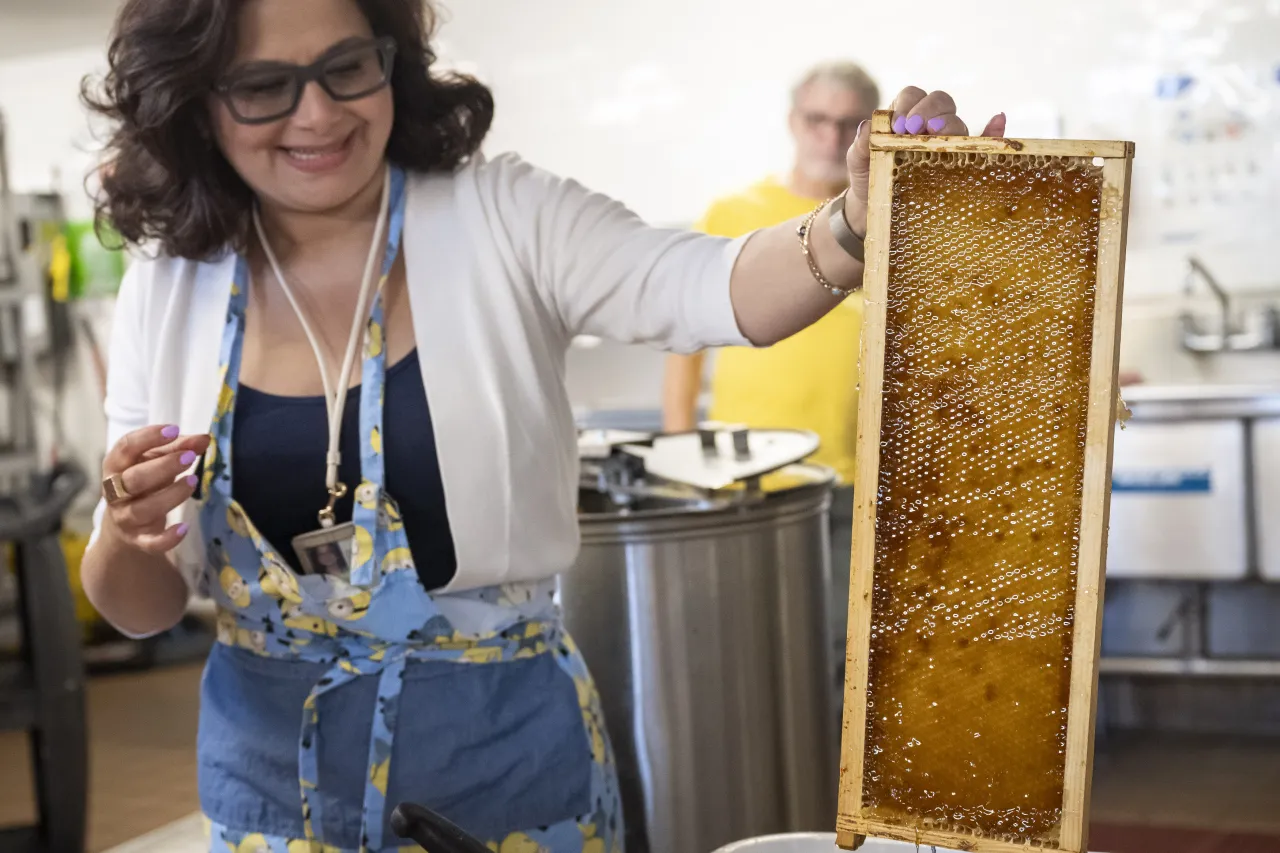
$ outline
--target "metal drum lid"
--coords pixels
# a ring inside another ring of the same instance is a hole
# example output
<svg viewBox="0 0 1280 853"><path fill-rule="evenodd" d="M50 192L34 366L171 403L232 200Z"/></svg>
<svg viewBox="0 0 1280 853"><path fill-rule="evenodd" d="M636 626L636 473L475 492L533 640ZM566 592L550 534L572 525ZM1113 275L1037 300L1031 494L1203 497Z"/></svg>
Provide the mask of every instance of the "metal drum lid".
<svg viewBox="0 0 1280 853"><path fill-rule="evenodd" d="M616 447L647 442L652 438L652 434L638 431L598 428L581 430L578 436L578 447L579 457L583 460L608 458Z"/></svg>
<svg viewBox="0 0 1280 853"><path fill-rule="evenodd" d="M696 432L658 436L652 440L652 447L626 443L621 449L642 459L647 473L671 481L707 490L719 490L778 471L803 460L817 450L819 443L817 435L809 431L789 430L749 429L743 426L710 423L702 425Z"/></svg>

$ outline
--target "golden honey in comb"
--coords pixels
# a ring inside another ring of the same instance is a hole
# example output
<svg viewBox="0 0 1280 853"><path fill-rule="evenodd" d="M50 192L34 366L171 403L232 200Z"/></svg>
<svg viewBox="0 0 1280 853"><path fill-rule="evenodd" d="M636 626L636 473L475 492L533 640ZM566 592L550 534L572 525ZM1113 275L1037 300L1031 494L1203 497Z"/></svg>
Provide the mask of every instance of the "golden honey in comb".
<svg viewBox="0 0 1280 853"><path fill-rule="evenodd" d="M864 817L889 824L1044 845L1055 845L1061 820L1070 665L1103 170L1090 159L898 151L892 199L863 800Z"/></svg>

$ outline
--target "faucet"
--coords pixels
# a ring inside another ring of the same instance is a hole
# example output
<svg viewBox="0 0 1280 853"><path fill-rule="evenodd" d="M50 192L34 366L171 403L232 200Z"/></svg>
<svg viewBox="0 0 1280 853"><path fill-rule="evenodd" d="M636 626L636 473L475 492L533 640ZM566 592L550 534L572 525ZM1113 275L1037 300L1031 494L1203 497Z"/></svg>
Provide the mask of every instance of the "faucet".
<svg viewBox="0 0 1280 853"><path fill-rule="evenodd" d="M1185 349L1198 353L1254 351L1274 348L1280 338L1280 316L1274 308L1261 312L1261 323L1251 330L1247 330L1234 323L1230 303L1230 298L1226 291L1198 258L1191 256L1188 260L1188 272L1184 289L1184 295L1190 295L1196 278L1200 278L1209 287L1219 306L1218 331L1204 331L1189 310L1184 310L1180 317L1182 332L1182 343Z"/></svg>

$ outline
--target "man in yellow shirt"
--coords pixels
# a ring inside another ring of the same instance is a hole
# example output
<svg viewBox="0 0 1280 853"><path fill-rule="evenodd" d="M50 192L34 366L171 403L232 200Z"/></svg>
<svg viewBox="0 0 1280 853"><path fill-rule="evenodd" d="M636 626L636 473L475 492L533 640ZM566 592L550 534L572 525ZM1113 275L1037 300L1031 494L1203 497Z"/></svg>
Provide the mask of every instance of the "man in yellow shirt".
<svg viewBox="0 0 1280 853"><path fill-rule="evenodd" d="M708 417L760 428L808 429L818 435L822 444L811 460L831 466L840 478L831 513L833 587L829 611L838 660L842 662L846 619L857 415L858 367L864 296L858 291L812 327L768 349L729 348L716 352ZM811 68L793 88L789 124L795 145L794 165L785 177L765 179L739 193L715 201L695 228L731 238L801 216L846 189L846 156L860 125L879 106L879 87L861 67L849 62L826 62ZM697 403L702 384L704 354L669 357L663 391L664 428L671 433L695 428Z"/></svg>

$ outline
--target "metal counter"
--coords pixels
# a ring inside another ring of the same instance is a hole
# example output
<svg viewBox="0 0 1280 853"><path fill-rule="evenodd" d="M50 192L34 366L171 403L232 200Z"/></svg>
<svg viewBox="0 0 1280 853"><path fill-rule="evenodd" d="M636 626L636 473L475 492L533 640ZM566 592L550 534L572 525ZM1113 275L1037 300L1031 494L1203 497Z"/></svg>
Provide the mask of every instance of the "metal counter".
<svg viewBox="0 0 1280 853"><path fill-rule="evenodd" d="M1135 386L1121 390L1133 417L1116 436L1108 555L1106 616L1103 627L1101 672L1105 675L1139 677L1168 685L1168 679L1221 679L1217 692L1226 707L1248 705L1239 698L1250 689L1228 685L1280 679L1280 486L1280 387L1197 385L1193 386ZM1167 716L1189 726L1209 725L1212 717L1192 697L1176 693L1165 700Z"/></svg>
<svg viewBox="0 0 1280 853"><path fill-rule="evenodd" d="M1135 386L1122 391L1133 417L1116 435L1108 560L1108 577L1200 581L1280 580L1280 537L1275 529L1280 518L1280 387L1208 386L1154 387Z"/></svg>
<svg viewBox="0 0 1280 853"><path fill-rule="evenodd" d="M1122 389L1122 396L1132 411L1134 421L1183 421L1213 419L1254 419L1280 416L1280 387L1208 385L1158 386L1136 385Z"/></svg>

